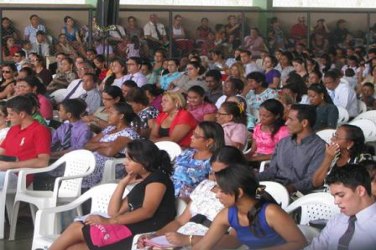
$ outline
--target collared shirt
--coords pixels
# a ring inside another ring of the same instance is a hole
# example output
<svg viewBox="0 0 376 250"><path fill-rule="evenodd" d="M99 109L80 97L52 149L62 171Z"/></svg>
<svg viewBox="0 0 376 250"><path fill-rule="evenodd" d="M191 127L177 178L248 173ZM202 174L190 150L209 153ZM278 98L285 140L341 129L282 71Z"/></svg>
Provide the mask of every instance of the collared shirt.
<svg viewBox="0 0 376 250"><path fill-rule="evenodd" d="M333 101L333 102L336 106L340 106L344 108L348 111L350 117L354 117L358 115L358 103L355 91L346 83L342 82L340 82L340 84L333 90L329 90L330 97L334 96Z"/></svg>
<svg viewBox="0 0 376 250"><path fill-rule="evenodd" d="M376 203L373 203L372 205L362 210L356 214L355 231L349 244L349 250L362 250L375 249L376 243L376 235L375 231L376 225ZM326 226L321 232L319 236L315 237L310 245L305 248L307 250L338 249L338 243L340 238L346 231L348 226L349 216L342 213L329 220Z"/></svg>
<svg viewBox="0 0 376 250"><path fill-rule="evenodd" d="M69 150L73 150L82 149L87 142L89 141L92 136L92 134L89 127L86 123L81 120L71 123L72 124L71 135L71 141L70 145ZM58 146L63 142L69 128L70 123L68 122L64 122L55 130L52 137L52 141L51 146L52 148Z"/></svg>
<svg viewBox="0 0 376 250"><path fill-rule="evenodd" d="M146 36L150 36L158 40L158 35L156 31L155 24L153 22L149 21L144 27L144 35ZM158 23L156 24L159 32L162 37L165 36L166 36L166 31L164 25L162 23Z"/></svg>
<svg viewBox="0 0 376 250"><path fill-rule="evenodd" d="M94 113L101 105L102 100L100 92L99 93L98 89L94 88L94 89L88 91L80 97L86 102L87 106L87 111L90 115Z"/></svg>
<svg viewBox="0 0 376 250"><path fill-rule="evenodd" d="M219 84L219 85L216 89L212 90L208 90L206 93L207 98L208 98L211 103L216 103L219 98L223 95L222 84Z"/></svg>
<svg viewBox="0 0 376 250"><path fill-rule="evenodd" d="M134 74L127 74L124 79L125 80L123 81L132 80L136 83L138 87L142 87L143 85L147 84L147 78L140 72L138 72Z"/></svg>
<svg viewBox="0 0 376 250"><path fill-rule="evenodd" d="M36 27L38 28L35 28L31 25L26 26L24 30L24 36L26 36L28 37L30 42L32 43L36 42L36 34L38 31L42 31L46 32L46 29L44 25L40 24Z"/></svg>
<svg viewBox="0 0 376 250"><path fill-rule="evenodd" d="M320 137L313 133L303 139L298 145L295 136L289 136L281 140L277 145L271 160L270 166L263 172L259 173L258 177L260 181L268 180L280 182L284 185L293 184L296 189L304 193L308 192L313 189L312 184L312 176L321 164L324 158L325 152L325 142Z"/></svg>
<svg viewBox="0 0 376 250"><path fill-rule="evenodd" d="M32 47L31 52L35 52L35 53L39 54L39 45L41 45L41 48L42 56L45 57L50 55L50 49L49 44L45 42L43 43L38 43L37 41L33 43L32 42Z"/></svg>

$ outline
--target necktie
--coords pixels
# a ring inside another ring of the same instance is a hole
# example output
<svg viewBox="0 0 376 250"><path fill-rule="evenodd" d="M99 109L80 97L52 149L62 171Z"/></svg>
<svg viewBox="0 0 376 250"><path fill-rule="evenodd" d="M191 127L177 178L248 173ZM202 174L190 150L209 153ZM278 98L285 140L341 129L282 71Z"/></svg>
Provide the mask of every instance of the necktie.
<svg viewBox="0 0 376 250"><path fill-rule="evenodd" d="M131 75L129 80L132 80L133 79L133 75Z"/></svg>
<svg viewBox="0 0 376 250"><path fill-rule="evenodd" d="M42 44L39 44L38 47L38 55L43 56L42 51Z"/></svg>
<svg viewBox="0 0 376 250"><path fill-rule="evenodd" d="M75 92L81 83L82 81L81 79L77 84L71 91L72 92L68 92L70 93L63 99L65 100L69 99Z"/></svg>
<svg viewBox="0 0 376 250"><path fill-rule="evenodd" d="M154 23L154 26L157 34L158 40L162 40L162 36L158 28L157 23Z"/></svg>
<svg viewBox="0 0 376 250"><path fill-rule="evenodd" d="M71 140L72 128L72 124L69 124L68 128L65 135L64 136L62 143L61 141L61 146L62 150L64 150L68 149L71 145Z"/></svg>
<svg viewBox="0 0 376 250"><path fill-rule="evenodd" d="M356 219L357 219L355 215L351 216L350 217L348 223L348 227L344 234L341 236L338 242L338 250L347 250L349 246L349 244L352 238L355 231L355 223Z"/></svg>

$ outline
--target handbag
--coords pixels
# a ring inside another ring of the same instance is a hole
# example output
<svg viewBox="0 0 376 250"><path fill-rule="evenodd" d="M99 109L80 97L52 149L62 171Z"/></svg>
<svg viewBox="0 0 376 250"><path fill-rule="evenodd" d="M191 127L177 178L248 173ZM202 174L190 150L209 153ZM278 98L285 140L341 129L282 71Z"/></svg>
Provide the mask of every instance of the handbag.
<svg viewBox="0 0 376 250"><path fill-rule="evenodd" d="M124 225L116 224L92 224L94 225L90 225L90 234L93 245L98 246L96 247L101 247L113 244L122 240L128 238L132 236L132 233L128 227Z"/></svg>

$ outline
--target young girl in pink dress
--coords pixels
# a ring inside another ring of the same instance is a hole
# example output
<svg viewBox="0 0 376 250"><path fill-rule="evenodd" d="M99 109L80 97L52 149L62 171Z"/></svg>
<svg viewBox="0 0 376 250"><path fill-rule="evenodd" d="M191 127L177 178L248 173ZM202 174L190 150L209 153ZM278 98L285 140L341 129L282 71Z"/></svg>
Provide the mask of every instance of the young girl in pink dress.
<svg viewBox="0 0 376 250"><path fill-rule="evenodd" d="M249 159L252 161L259 161L270 160L273 153L275 147L280 140L288 135L288 131L283 118L284 116L284 108L281 102L275 99L268 99L261 104L259 111L260 121L254 129L253 138L252 148Z"/></svg>

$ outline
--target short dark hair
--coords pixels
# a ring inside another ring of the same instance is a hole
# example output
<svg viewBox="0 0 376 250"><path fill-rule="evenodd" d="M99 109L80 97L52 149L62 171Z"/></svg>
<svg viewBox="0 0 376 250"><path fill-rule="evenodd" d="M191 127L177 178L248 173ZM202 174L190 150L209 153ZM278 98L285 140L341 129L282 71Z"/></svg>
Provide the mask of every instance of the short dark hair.
<svg viewBox="0 0 376 250"><path fill-rule="evenodd" d="M124 81L122 85L126 86L130 88L136 88L138 87L136 82L132 80L127 80L125 81Z"/></svg>
<svg viewBox="0 0 376 250"><path fill-rule="evenodd" d="M21 49L16 52L17 53L22 57L26 57L26 55L25 51L24 51Z"/></svg>
<svg viewBox="0 0 376 250"><path fill-rule="evenodd" d="M293 104L290 109L291 110L297 111L298 114L297 115L298 120L301 122L305 119L309 122L311 128L315 124L316 120L316 109L313 105L301 104Z"/></svg>
<svg viewBox="0 0 376 250"><path fill-rule="evenodd" d="M256 72L252 72L248 74L246 78L248 79L246 80L250 79L254 80L258 83L261 84L262 87L266 88L268 87L268 83L266 81L265 74L264 74L260 72L254 71Z"/></svg>
<svg viewBox="0 0 376 250"><path fill-rule="evenodd" d="M332 78L334 80L338 79L340 76L339 72L336 70L330 69L332 70L328 70L325 74L324 76L325 78L327 77Z"/></svg>
<svg viewBox="0 0 376 250"><path fill-rule="evenodd" d="M366 168L362 167L357 164L348 164L344 166L339 168L333 168L329 175L326 178L326 182L328 185L335 184L342 184L346 187L350 188L353 190L359 186L363 186L371 197L371 179L369 174Z"/></svg>
<svg viewBox="0 0 376 250"><path fill-rule="evenodd" d="M93 73L85 73L84 76L90 76L92 78L93 82L97 84L99 81L99 79L97 75Z"/></svg>
<svg viewBox="0 0 376 250"><path fill-rule="evenodd" d="M36 32L36 36L41 35L43 35L44 37L45 33L45 32L41 30L39 30Z"/></svg>
<svg viewBox="0 0 376 250"><path fill-rule="evenodd" d="M215 69L211 70L209 70L205 75L205 77L213 77L216 82L220 82L222 77L220 71Z"/></svg>
<svg viewBox="0 0 376 250"><path fill-rule="evenodd" d="M30 20L34 17L38 17L39 19L39 16L35 14L31 14L33 15L30 15L29 20Z"/></svg>
<svg viewBox="0 0 376 250"><path fill-rule="evenodd" d="M198 85L193 85L195 86L190 87L187 92L193 92L197 94L201 97L204 97L205 95L205 91L202 87Z"/></svg>
<svg viewBox="0 0 376 250"><path fill-rule="evenodd" d="M7 101L7 108L11 109L15 112L17 113L24 112L28 114L28 115L32 115L33 111L33 105L32 101L28 97L20 95L21 96L16 96L13 98Z"/></svg>
<svg viewBox="0 0 376 250"><path fill-rule="evenodd" d="M59 105L62 105L64 107L65 111L71 113L71 114L75 119L79 119L81 116L85 111L87 106L85 102L81 99L77 98L73 99L69 99L63 100L63 102Z"/></svg>

